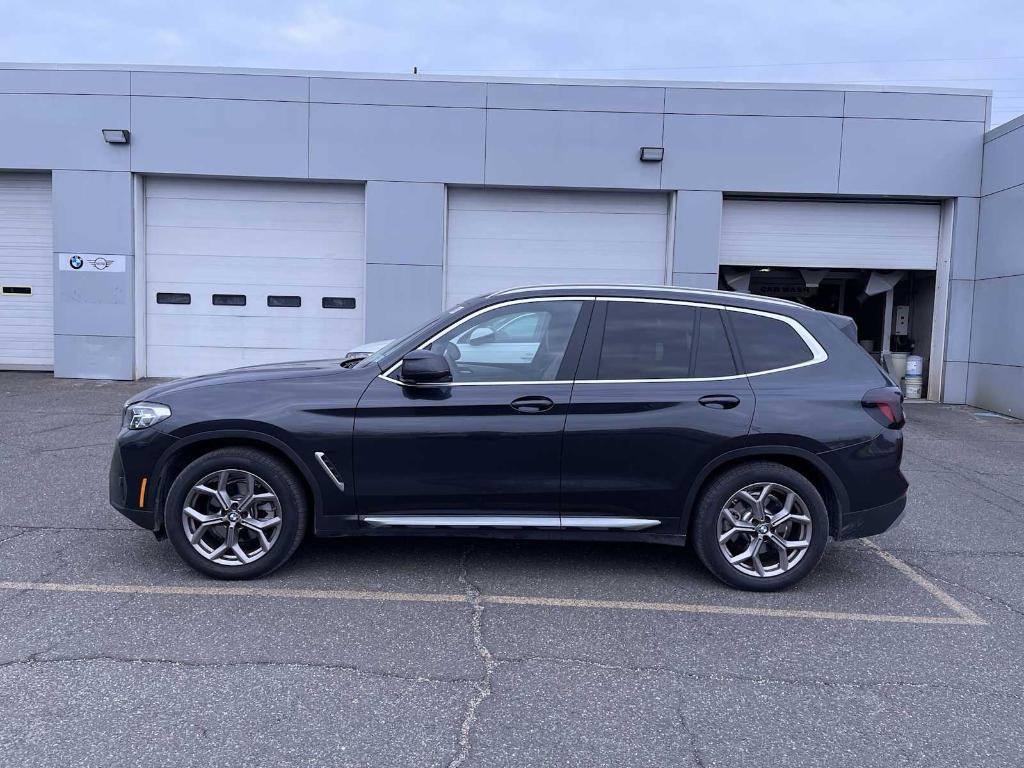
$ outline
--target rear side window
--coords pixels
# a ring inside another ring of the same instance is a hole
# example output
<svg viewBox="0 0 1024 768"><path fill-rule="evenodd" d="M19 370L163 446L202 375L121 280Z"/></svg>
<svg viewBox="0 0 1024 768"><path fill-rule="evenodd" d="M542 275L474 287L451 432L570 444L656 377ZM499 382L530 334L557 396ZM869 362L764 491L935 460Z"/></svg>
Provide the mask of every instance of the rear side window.
<svg viewBox="0 0 1024 768"><path fill-rule="evenodd" d="M736 375L737 371L724 324L721 311L703 308L699 312L699 329L693 377L698 378L712 378Z"/></svg>
<svg viewBox="0 0 1024 768"><path fill-rule="evenodd" d="M691 358L696 312L694 307L684 305L611 301L608 305L597 377L601 380L686 378L690 376Z"/></svg>
<svg viewBox="0 0 1024 768"><path fill-rule="evenodd" d="M747 374L787 367L810 361L813 357L811 350L792 326L780 320L744 312L729 311L728 313L739 348L741 358Z"/></svg>

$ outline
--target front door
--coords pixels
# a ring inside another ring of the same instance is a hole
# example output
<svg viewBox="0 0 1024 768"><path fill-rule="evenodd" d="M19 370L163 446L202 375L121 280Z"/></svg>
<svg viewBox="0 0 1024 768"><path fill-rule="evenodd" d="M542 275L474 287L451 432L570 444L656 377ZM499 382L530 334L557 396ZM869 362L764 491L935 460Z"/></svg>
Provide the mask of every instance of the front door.
<svg viewBox="0 0 1024 768"><path fill-rule="evenodd" d="M424 346L445 354L452 368L453 382L440 385L411 385L400 382L400 366L375 379L358 403L355 422L354 459L356 496L361 519L372 524L471 524L474 517L491 517L480 521L480 525L521 524L557 528L562 435L575 371L593 302L584 298L520 300L494 306L463 319ZM502 522L499 517L519 518Z"/></svg>
<svg viewBox="0 0 1024 768"><path fill-rule="evenodd" d="M746 377L739 375L720 310L668 300L610 299L595 310L567 417L563 450L562 521L566 528L576 527L574 518L593 526L592 517L621 517L620 528L634 518L633 528L651 533L678 533L682 506L695 476L710 459L728 449L731 442L747 434L754 411L754 396Z"/></svg>

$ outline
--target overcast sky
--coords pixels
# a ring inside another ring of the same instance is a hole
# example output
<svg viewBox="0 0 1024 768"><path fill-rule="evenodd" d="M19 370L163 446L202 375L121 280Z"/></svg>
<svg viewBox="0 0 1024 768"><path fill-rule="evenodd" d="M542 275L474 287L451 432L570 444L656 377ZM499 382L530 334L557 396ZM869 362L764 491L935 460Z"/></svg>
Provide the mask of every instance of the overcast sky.
<svg viewBox="0 0 1024 768"><path fill-rule="evenodd" d="M420 72L645 79L879 83L992 89L995 94L993 124L1024 112L1024 3L999 0L855 0L828 2L821 0L703 0L588 2L581 0L522 0L518 2L443 0L316 0L312 1L252 0L248 2L111 0L0 0L0 61L235 66L377 72Z"/></svg>

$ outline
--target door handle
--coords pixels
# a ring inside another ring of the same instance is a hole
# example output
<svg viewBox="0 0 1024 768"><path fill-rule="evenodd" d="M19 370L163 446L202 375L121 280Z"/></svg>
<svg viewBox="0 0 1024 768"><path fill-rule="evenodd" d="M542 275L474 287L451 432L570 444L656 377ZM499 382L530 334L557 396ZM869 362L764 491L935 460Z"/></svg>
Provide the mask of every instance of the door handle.
<svg viewBox="0 0 1024 768"><path fill-rule="evenodd" d="M513 400L510 404L514 410L524 413L542 413L548 411L554 406L554 402L549 398L542 396L525 396Z"/></svg>
<svg viewBox="0 0 1024 768"><path fill-rule="evenodd" d="M740 399L732 395L707 395L699 398L698 402L702 405L710 408L721 409L730 409L740 405Z"/></svg>

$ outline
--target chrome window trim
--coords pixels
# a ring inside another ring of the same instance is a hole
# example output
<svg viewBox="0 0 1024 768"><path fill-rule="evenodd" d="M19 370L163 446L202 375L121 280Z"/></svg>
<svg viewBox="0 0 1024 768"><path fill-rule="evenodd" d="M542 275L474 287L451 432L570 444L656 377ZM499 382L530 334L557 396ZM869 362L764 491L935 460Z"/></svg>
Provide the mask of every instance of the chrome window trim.
<svg viewBox="0 0 1024 768"><path fill-rule="evenodd" d="M598 301L668 304L752 314L783 322L793 328L812 354L811 359L796 364L767 370L716 377L698 377L643 379L587 379L540 381L458 382L446 383L440 386L487 386L577 384L668 383L729 381L784 372L822 363L828 359L827 353L818 341L799 321L787 316L763 310L682 299L592 295L594 296L562 296L532 297L505 301L482 308L443 329L417 348L422 350L451 330L487 311L514 304L549 301ZM392 383L407 387L435 387L439 384L409 384L390 376L401 365L399 361L378 377Z"/></svg>

